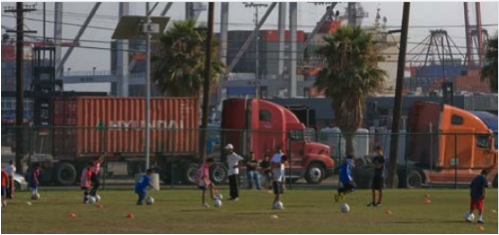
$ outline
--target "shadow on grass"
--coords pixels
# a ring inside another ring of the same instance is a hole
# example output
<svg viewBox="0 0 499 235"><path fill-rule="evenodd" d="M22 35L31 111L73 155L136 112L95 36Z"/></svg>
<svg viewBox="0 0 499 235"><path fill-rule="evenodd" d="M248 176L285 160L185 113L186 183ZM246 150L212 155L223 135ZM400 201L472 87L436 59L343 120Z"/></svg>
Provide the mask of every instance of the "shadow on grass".
<svg viewBox="0 0 499 235"><path fill-rule="evenodd" d="M430 222L412 221L401 221L383 222L379 222L382 223L399 224L434 224L443 224L441 223L448 224L462 224L466 222L459 220L455 220L457 221L434 221Z"/></svg>

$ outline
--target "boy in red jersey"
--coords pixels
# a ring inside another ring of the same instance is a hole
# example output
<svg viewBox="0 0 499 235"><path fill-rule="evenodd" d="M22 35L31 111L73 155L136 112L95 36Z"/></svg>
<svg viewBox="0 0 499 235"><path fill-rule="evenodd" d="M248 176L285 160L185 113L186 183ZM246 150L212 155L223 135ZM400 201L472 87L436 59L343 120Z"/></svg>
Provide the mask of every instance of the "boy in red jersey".
<svg viewBox="0 0 499 235"><path fill-rule="evenodd" d="M9 177L6 171L2 170L1 171L1 189L2 203L2 207L8 206L7 205L6 194L6 190L9 186Z"/></svg>
<svg viewBox="0 0 499 235"><path fill-rule="evenodd" d="M105 155L102 155L95 161L93 163L91 179L90 179L92 184L93 184L92 188L90 192L90 195L95 197L97 195L97 191L100 185L100 181L99 179L101 167L101 163L103 162L104 156Z"/></svg>
<svg viewBox="0 0 499 235"><path fill-rule="evenodd" d="M82 190L84 190L84 194L83 201L84 204L88 204L89 198L88 200L90 185L91 187L91 183L92 173L93 175L92 169L94 165L92 162L89 162L86 167L82 170L80 181L81 186L80 184Z"/></svg>
<svg viewBox="0 0 499 235"><path fill-rule="evenodd" d="M34 168L30 176L29 187L31 188L32 192L32 199L37 199L36 195L38 194L38 187L39 183L38 178L40 174L40 163L35 163L34 166Z"/></svg>

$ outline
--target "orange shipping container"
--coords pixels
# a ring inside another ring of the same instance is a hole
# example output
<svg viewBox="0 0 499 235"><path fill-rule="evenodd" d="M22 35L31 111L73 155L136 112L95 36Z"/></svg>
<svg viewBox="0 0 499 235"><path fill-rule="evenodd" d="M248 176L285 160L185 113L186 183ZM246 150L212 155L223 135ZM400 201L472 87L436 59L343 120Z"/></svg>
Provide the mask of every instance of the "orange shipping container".
<svg viewBox="0 0 499 235"><path fill-rule="evenodd" d="M145 150L145 102L143 98L86 97L79 97L67 99L54 99L54 122L53 149L54 157L60 160L74 160L79 157L91 157L103 154L126 157L143 157ZM174 152L176 156L196 156L198 151L198 128L200 116L200 110L199 99L193 98L154 98L150 100L151 113L150 118L151 134L150 151L152 155L170 155Z"/></svg>

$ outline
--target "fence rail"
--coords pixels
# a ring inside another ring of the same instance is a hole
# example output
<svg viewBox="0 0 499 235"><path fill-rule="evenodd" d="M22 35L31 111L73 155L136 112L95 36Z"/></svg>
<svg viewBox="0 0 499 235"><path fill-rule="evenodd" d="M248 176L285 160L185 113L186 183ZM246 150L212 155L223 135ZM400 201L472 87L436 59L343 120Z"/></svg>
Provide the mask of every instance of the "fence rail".
<svg viewBox="0 0 499 235"><path fill-rule="evenodd" d="M225 184L227 180L227 167L223 150L224 144L231 143L235 146L235 152L246 158L253 151L260 162L265 154L272 156L277 147L283 147L284 153L290 160L286 170L287 184L288 188L302 187L313 188L336 188L341 186L338 175L340 167L347 155L345 134L298 130L285 132L269 130L265 131L233 130L214 128L208 128L207 153L202 154L198 152L200 142L199 135L201 129L172 128L153 126L151 132L151 161L160 174L163 183L172 187L193 183L196 171L204 156L212 156L218 161L210 170L212 180L218 184ZM144 148L145 130L142 126L114 127L97 126L93 127L38 127L34 126L16 127L1 126L2 163L15 159L17 155L22 156L24 173L28 172L33 162L42 162L45 174L45 184L66 185L76 184L84 164L104 154L105 158L102 176L106 185L133 185L135 175L145 171ZM395 137L399 139L397 158L396 184L399 188L438 187L451 187L456 188L467 185L483 168L490 172L488 178L496 187L497 183L497 136L492 136L488 133L472 133L468 131L457 133L441 133L436 131L429 133L400 133ZM355 165L351 172L358 188L370 188L374 167L372 162L373 150L376 146L382 147L387 162L390 155L390 141L393 135L386 132L357 133L353 141ZM241 162L240 186L245 189L249 184L245 165ZM334 166L321 165L319 161L308 161L313 157L332 160ZM23 134L23 149L17 149L16 134ZM258 174L263 182L265 178L262 170L258 169Z"/></svg>

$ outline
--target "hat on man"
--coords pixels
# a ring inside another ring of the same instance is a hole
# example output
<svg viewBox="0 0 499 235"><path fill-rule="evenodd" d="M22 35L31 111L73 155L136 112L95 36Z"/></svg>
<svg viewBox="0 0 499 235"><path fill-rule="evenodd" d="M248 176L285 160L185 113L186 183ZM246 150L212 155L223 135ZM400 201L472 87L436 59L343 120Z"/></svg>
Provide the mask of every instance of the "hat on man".
<svg viewBox="0 0 499 235"><path fill-rule="evenodd" d="M225 149L228 150L233 150L233 145L229 143L229 144L226 145Z"/></svg>

